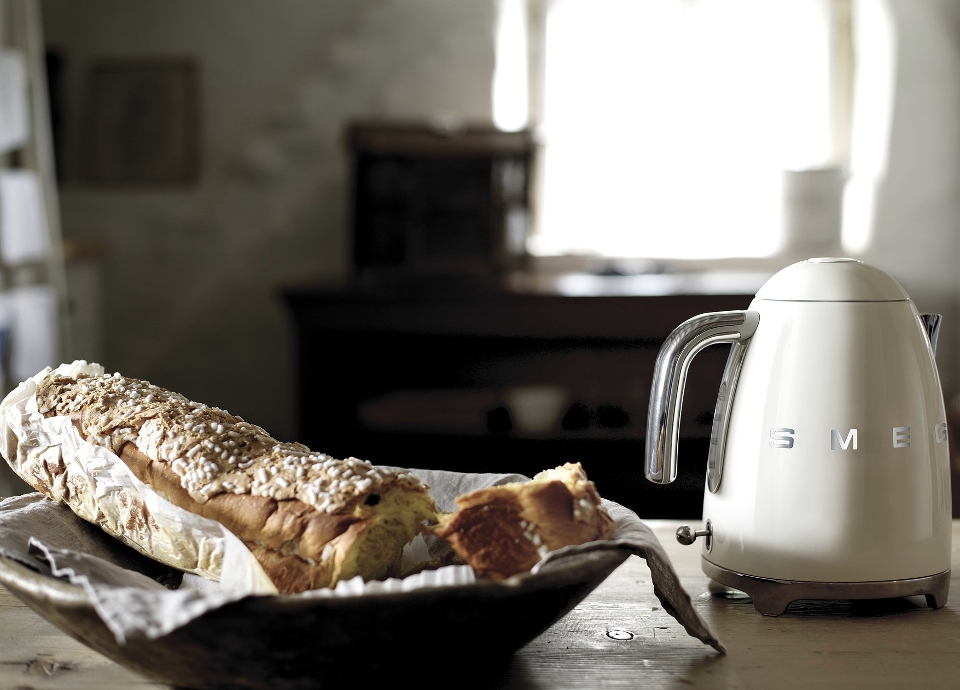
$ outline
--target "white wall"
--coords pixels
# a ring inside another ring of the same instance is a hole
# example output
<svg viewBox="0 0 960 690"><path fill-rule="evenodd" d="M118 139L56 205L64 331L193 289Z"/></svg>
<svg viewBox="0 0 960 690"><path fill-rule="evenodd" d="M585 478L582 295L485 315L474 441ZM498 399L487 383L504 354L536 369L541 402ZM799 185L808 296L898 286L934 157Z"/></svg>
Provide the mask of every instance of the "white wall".
<svg viewBox="0 0 960 690"><path fill-rule="evenodd" d="M939 311L945 315L938 360L944 392L948 399L960 389L958 360L960 356L960 154L960 3L955 0L889 0L896 29L896 76L887 173L878 193L873 241L862 257L898 278L922 311Z"/></svg>
<svg viewBox="0 0 960 690"><path fill-rule="evenodd" d="M341 124L353 114L429 115L451 110L483 121L489 119L493 48L494 0L216 0L131 3L120 0L43 0L48 41L66 51L69 89L68 177L77 178L84 72L95 56L190 53L202 61L204 122L203 179L197 189L126 191L92 189L70 182L60 191L66 235L107 239L111 248L105 264L105 365L143 377L236 412L286 438L292 431L293 379L292 326L276 295L279 285L344 277L349 269L344 228L345 169L340 140ZM897 31L896 82L887 175L879 190L873 243L862 257L897 276L922 309L946 315L938 360L946 395L960 391L960 237L960 0L889 0Z"/></svg>
<svg viewBox="0 0 960 690"><path fill-rule="evenodd" d="M281 285L344 279L350 268L344 224L346 171L341 138L343 122L355 115L428 116L454 112L471 119L490 121L494 0L217 0L132 3L121 0L42 0L48 45L62 48L67 60L68 99L67 182L60 191L65 237L104 238L110 246L104 267L105 367L144 378L241 415L284 439L292 435L294 395L293 328L278 296ZM194 189L98 189L78 184L84 79L91 60L102 56L193 55L202 63L203 154L201 183Z"/></svg>
<svg viewBox="0 0 960 690"><path fill-rule="evenodd" d="M956 270L960 203L960 23L956 20L960 4L954 0L891 0L897 31L897 68L888 171L880 191L873 242L865 257L897 272L915 288L935 291L960 289L960 273Z"/></svg>

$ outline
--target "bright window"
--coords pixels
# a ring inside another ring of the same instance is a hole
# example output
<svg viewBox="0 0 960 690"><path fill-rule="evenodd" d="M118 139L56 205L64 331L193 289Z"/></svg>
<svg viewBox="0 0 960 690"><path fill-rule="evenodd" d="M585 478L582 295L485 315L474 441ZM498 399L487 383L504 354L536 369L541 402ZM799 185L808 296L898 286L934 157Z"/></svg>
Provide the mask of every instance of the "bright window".
<svg viewBox="0 0 960 690"><path fill-rule="evenodd" d="M784 171L836 164L836 146L831 130L831 0L554 0L546 4L542 76L542 110L539 129L543 143L538 231L529 244L534 254L582 253L626 257L703 258L770 255L778 249L781 236L781 182Z"/></svg>

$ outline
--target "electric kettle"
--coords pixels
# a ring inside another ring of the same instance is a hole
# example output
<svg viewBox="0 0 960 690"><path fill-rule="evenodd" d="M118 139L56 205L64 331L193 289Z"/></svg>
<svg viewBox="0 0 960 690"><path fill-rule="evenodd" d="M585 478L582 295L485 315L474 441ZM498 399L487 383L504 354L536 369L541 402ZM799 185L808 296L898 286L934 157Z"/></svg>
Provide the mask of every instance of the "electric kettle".
<svg viewBox="0 0 960 690"><path fill-rule="evenodd" d="M792 601L803 599L864 599L925 595L928 605L938 609L946 604L950 579L951 533L951 492L945 409L934 358L940 315L920 315L902 286L881 270L853 259L819 258L795 263L765 282L747 310L702 314L683 323L667 338L657 358L648 411L645 472L649 481L665 484L675 480L679 420L688 367L693 357L710 344L732 343L719 391L710 442L703 510L705 530L695 532L681 526L676 538L686 545L701 540L701 568L713 581L748 593L760 614L780 615Z"/></svg>

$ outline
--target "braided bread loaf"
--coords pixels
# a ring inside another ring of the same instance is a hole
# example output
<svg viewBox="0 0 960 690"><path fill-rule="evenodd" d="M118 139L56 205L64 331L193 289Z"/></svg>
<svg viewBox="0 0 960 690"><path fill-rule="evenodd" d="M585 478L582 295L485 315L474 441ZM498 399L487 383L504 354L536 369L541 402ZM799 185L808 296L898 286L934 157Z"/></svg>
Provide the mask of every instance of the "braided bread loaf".
<svg viewBox="0 0 960 690"><path fill-rule="evenodd" d="M436 508L425 486L410 474L377 468L355 458L341 460L312 452L300 443L279 443L260 428L222 410L191 401L185 397L140 380L102 373L102 367L84 364L86 373L63 375L53 371L38 381L36 396L40 414L69 417L85 440L114 452L139 479L174 505L218 522L244 542L281 593L333 586L337 581L360 575L366 580L379 579L391 574L405 545L429 522L436 522ZM76 508L87 486L79 477L70 477L69 466L53 461L22 463L6 458L24 480L39 491L74 508L81 517L91 518ZM166 553L149 553L150 533L137 546L165 563L177 561ZM102 522L101 527L119 537L123 528ZM150 531L148 515L141 529Z"/></svg>

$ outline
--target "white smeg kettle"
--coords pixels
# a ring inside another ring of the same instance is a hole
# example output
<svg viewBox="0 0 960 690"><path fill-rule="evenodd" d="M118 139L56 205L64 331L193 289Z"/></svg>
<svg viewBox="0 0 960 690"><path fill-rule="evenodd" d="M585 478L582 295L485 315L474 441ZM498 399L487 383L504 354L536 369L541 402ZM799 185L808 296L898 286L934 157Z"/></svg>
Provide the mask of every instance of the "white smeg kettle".
<svg viewBox="0 0 960 690"><path fill-rule="evenodd" d="M951 534L951 492L945 409L934 357L940 315L920 315L902 287L886 273L854 259L820 258L794 264L774 275L759 291L748 310L702 314L683 323L667 339L658 355L650 398L646 446L646 477L657 484L675 480L678 430L686 375L692 356L713 343L732 343L718 398L710 444L703 514L706 529L695 533L682 526L676 538L688 544L702 537L702 569L712 580L748 593L760 614L781 615L792 601L803 599L861 599L924 595L934 609L946 604L950 578Z"/></svg>

